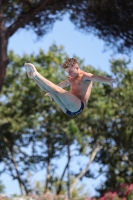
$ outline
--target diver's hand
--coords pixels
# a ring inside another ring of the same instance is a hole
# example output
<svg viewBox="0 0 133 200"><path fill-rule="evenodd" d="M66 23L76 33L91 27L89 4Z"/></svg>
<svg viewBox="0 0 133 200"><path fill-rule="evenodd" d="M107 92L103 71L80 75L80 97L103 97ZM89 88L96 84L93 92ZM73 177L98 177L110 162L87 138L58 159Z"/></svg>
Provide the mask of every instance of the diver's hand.
<svg viewBox="0 0 133 200"><path fill-rule="evenodd" d="M47 93L43 96L49 96L50 97L50 101L52 101L52 97L50 93Z"/></svg>
<svg viewBox="0 0 133 200"><path fill-rule="evenodd" d="M113 83L117 81L117 79L115 78L110 78L110 83L111 87L113 87Z"/></svg>
<svg viewBox="0 0 133 200"><path fill-rule="evenodd" d="M34 65L30 63L25 63L24 65L27 72L28 77L33 79L34 78L35 78L38 73Z"/></svg>

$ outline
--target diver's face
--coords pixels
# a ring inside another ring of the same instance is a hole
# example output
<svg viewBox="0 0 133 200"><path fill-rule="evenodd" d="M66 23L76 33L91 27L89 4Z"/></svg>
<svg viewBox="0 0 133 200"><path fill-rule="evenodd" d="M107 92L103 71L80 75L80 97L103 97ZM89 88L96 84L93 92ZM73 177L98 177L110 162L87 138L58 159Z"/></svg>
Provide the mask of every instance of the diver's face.
<svg viewBox="0 0 133 200"><path fill-rule="evenodd" d="M76 77L78 74L78 70L79 68L77 64L73 65L75 66L70 66L65 69L65 70L68 74L68 75L72 77Z"/></svg>

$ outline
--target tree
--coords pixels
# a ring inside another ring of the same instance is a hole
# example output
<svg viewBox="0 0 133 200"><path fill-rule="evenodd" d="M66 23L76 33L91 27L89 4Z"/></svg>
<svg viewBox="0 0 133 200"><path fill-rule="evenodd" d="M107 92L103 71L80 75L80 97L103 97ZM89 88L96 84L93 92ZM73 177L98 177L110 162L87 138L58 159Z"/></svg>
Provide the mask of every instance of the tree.
<svg viewBox="0 0 133 200"><path fill-rule="evenodd" d="M110 44L115 47L121 52L128 51L133 49L133 37L132 20L133 0L126 1L128 0L119 1L121 0L111 0L110 2L103 0L104 1L92 0L83 0L85 1L77 0L44 0L25 0L23 1L19 0L9 1L5 0L1 0L0 3L0 61L0 90L1 90L3 83L6 71L6 67L8 62L7 53L7 47L9 38L20 28L33 29L38 36L42 36L51 30L56 20L62 20L65 13L69 13L70 20L75 24L76 28L84 32L88 33L92 32L100 38L101 38L107 42L107 44Z"/></svg>
<svg viewBox="0 0 133 200"><path fill-rule="evenodd" d="M17 56L10 52L9 57L10 62L8 66L7 74L1 97L0 118L0 161L5 163L3 171L8 172L14 179L18 180L22 191L26 191L26 194L31 189L26 176L25 172L29 171L36 172L41 169L46 168L46 175L45 190L52 190L55 182L57 181L58 185L56 193L60 193L62 189L61 186L66 177L66 173L72 159L77 156L87 156L89 165L90 154L95 155L92 160L99 164L99 174L105 174L108 178L103 187L99 187L99 191L102 195L104 191L117 188L123 182L132 183L133 171L133 166L132 159L133 155L132 146L132 117L133 111L132 107L133 101L133 94L132 90L133 80L133 70L128 70L128 62L124 60L112 60L112 73L118 80L113 90L109 85L95 83L93 87L91 96L85 110L77 117L69 118L62 112L54 102L50 103L48 99L44 99L44 92L38 88L34 82L28 78L23 67L24 60L31 61L36 65L39 72L47 78L58 84L65 76L64 71L61 71L61 63L67 56L62 47L59 48L54 44L46 55L41 49L39 55L24 55L23 57ZM71 191L75 187L76 183L84 177L93 178L97 177L88 169L81 165L77 172L71 168L69 171L69 176L75 176L73 184L68 187ZM53 176L57 166L52 160L62 157L69 147L69 151L66 163L64 163L64 168L60 177ZM90 66L84 66L83 61L77 58L81 67L97 75L99 71ZM28 149L30 145L31 152L24 151L24 148ZM74 146L71 156L70 151L73 144ZM98 152L97 143L101 148ZM100 75L106 75L103 71ZM106 165L106 171L103 169Z"/></svg>
<svg viewBox="0 0 133 200"><path fill-rule="evenodd" d="M75 25L77 29L81 30L86 33L88 33L92 32L100 38L107 42L105 43L110 46L114 49L120 52L124 52L129 53L129 50L133 50L133 46L132 45L133 41L133 37L132 35L133 31L132 26L132 17L133 1L131 0L126 1L126 0L121 1L119 0L114 0L108 1L104 0L100 1L96 0L89 0L87 1L83 1L82 6L81 4L76 2L75 6L73 10L74 11L70 11L71 15L70 18Z"/></svg>
<svg viewBox="0 0 133 200"><path fill-rule="evenodd" d="M61 54L62 46L60 49L57 56L56 47L54 44L51 48L47 56L41 50L37 57L24 55L23 59L14 55L12 51L9 54L9 64L7 70L7 75L5 79L5 83L3 89L3 93L1 94L0 109L1 116L0 117L0 144L1 148L0 155L1 159L0 160L4 164L4 168L0 173L5 172L12 176L12 178L18 180L22 195L30 190L29 182L28 184L26 174L28 170L35 171L41 168L47 167L50 159L57 157L61 155L61 150L64 146L64 142L62 145L61 139L64 135L57 135L55 130L53 131L55 127L54 124L54 106L51 106L49 101L46 101L44 106L44 93L40 89L38 93L38 86L28 78L25 72L23 65L24 60L31 60L44 66L44 59L45 61L45 68L50 69L44 74L48 79L49 75L54 81L58 71L57 66L62 60ZM35 149L39 148L43 151L42 155ZM56 79L56 81L60 80L59 75ZM43 116L47 116L47 120L43 117ZM50 121L53 126L49 126ZM48 148L44 145L48 144ZM25 150L29 148L29 152ZM57 151L56 144L58 147L58 151ZM53 54L52 50L55 51ZM43 140L40 142L41 138ZM51 67L48 66L51 64Z"/></svg>
<svg viewBox="0 0 133 200"><path fill-rule="evenodd" d="M99 169L99 174L105 174L107 178L105 182L100 186L98 191L102 194L106 191L110 190L114 190L119 187L120 184L125 183L129 184L133 182L133 155L132 144L133 138L132 131L133 127L132 123L133 107L132 109L133 101L133 69L129 70L128 67L129 61L123 60L111 60L111 66L113 76L116 76L117 80L118 80L116 84L114 89L110 91L106 89L104 95L108 96L108 108L109 114L106 112L104 112L104 116L100 115L100 119L98 119L93 123L98 125L93 129L94 138L92 144L95 140L99 140L99 142L102 147L96 156L95 161L102 165ZM104 165L107 168L103 168Z"/></svg>
<svg viewBox="0 0 133 200"><path fill-rule="evenodd" d="M61 68L62 62L67 56L62 47L58 48L54 43L46 54L41 49L38 55L24 55L22 58L11 51L9 54L9 62L5 79L5 83L2 91L0 105L0 133L1 131L0 140L0 154L1 162L5 164L2 172L6 172L14 179L18 180L22 194L27 193L31 190L31 188L27 179L27 171L34 173L41 169L46 169L46 180L44 187L45 191L52 190L54 184L57 180L57 177L53 175L57 168L57 164L52 161L64 155L69 146L69 152L71 149L71 145L76 145L73 150L72 159L76 156L83 155L89 159L85 171L83 166L76 175L74 171L70 169L70 178L73 174L75 177L74 185L69 185L69 190L72 186L71 192L75 189L76 185L81 179L96 155L98 149L96 144L90 144L90 140L93 135L90 130L90 122L95 116L99 116L100 119L99 113L101 113L104 105L103 99L98 97L104 92L103 87L98 88L94 88L95 93L93 97L90 101L84 112L82 112L80 116L69 118L62 112L54 102L50 103L46 96L44 100L44 92L31 80L27 76L23 66L24 60L31 61L37 66L38 71L47 78L56 83L58 83L65 78L65 72ZM56 193L60 193L62 191L61 184L65 179L67 170L71 160L70 151L66 156L68 157L66 163L64 163L64 168L58 181L58 185ZM93 68L89 66L85 68L92 71L91 72L96 74L99 72ZM83 61L78 58L80 66L83 67ZM99 102L97 103L97 107L95 106L97 98L99 98ZM92 153L92 159L89 158ZM89 115L91 110L91 116Z"/></svg>

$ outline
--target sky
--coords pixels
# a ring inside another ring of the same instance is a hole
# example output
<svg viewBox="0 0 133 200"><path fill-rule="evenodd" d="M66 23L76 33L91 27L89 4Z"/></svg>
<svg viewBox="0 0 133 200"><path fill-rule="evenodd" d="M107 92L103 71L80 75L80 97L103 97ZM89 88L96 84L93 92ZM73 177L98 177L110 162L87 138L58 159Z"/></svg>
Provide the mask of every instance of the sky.
<svg viewBox="0 0 133 200"><path fill-rule="evenodd" d="M109 60L112 58L121 58L125 57L126 58L127 56L119 54L114 55L113 51L108 49L108 51L104 52L105 48L105 44L104 42L91 34L87 35L80 32L76 30L73 24L69 20L67 16L66 16L63 21L58 21L56 22L52 31L40 39L38 41L37 38L33 31L26 31L23 29L18 30L10 39L9 41L8 50L12 50L16 53L22 56L24 52L25 53L31 54L33 52L38 53L40 48L41 48L45 51L47 51L51 45L55 42L58 46L63 45L68 55L71 57L75 54L86 62L83 63L91 65L96 68L102 68L100 69L107 71L105 72L110 72L110 65Z"/></svg>
<svg viewBox="0 0 133 200"><path fill-rule="evenodd" d="M8 51L13 50L17 54L21 56L25 53L30 54L34 52L35 54L38 53L40 48L47 52L50 46L55 42L58 46L63 45L67 54L71 57L74 55L78 56L80 59L84 59L84 63L87 65L90 65L96 68L100 68L110 74L110 65L109 61L113 58L127 58L126 55L117 54L113 54L113 51L111 50L104 51L105 47L105 43L101 40L91 34L88 35L81 33L75 29L74 25L69 21L67 15L63 21L59 21L55 23L52 31L38 40L36 36L33 31L27 31L23 29L18 30L9 40ZM12 180L8 175L4 174L0 178L6 187L6 193L9 197L12 194L20 194L19 186L17 182ZM89 192L91 196L96 195L95 187L99 185L101 181L106 179L104 177L100 177L96 180L91 180L85 179L84 182L87 186ZM45 175L45 171L40 172L32 175L34 180L42 180ZM64 157L60 162L60 166L59 171L63 169L62 163L66 162ZM87 163L87 159L78 158L78 161L85 164ZM98 170L98 165L94 165L90 166L95 170ZM132 62L131 65L132 68Z"/></svg>

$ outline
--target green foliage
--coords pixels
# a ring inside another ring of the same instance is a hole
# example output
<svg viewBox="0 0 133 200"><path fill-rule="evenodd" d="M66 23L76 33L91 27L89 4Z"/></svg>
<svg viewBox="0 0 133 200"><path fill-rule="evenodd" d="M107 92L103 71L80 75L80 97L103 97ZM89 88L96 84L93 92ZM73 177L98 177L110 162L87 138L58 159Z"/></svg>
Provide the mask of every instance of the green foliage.
<svg viewBox="0 0 133 200"><path fill-rule="evenodd" d="M74 200L82 200L84 198L88 196L88 191L85 191L85 186L86 188L85 184L80 184L80 186L79 186L75 189L73 191L71 195L71 198ZM40 196L44 194L45 189L44 188L44 182L46 181L32 181L32 184L33 190L35 194ZM55 177L55 180L52 187L52 192L54 194L56 194L56 190L57 191L60 184L60 177ZM65 196L67 196L67 182L68 181L64 180L61 182L62 186L62 190L60 191L60 195ZM73 181L74 183L75 177L71 176L70 181L72 185ZM51 191L47 191L50 192L51 192Z"/></svg>
<svg viewBox="0 0 133 200"><path fill-rule="evenodd" d="M61 9L61 6L57 5L59 6L56 5L55 1L53 1L49 4L42 2L44 1L38 0L30 1L26 1L14 0L16 1L11 1L3 2L3 7L4 15L6 22L7 25L9 26L14 23L15 23L15 27L18 19L19 21L19 25L18 23L17 28L21 28L19 27L25 28L28 30L29 28L33 29L38 36L43 36L41 35L45 34L51 30L56 20L60 20L63 18L61 18L65 12L65 9ZM28 16L28 14L30 16L30 20ZM65 6L64 4L63 2L63 6ZM10 27L9 30L10 32Z"/></svg>
<svg viewBox="0 0 133 200"><path fill-rule="evenodd" d="M116 0L108 1L88 0L90 1L85 1L83 2L81 7L81 3L80 1L76 2L76 4L70 16L71 21L75 24L76 28L82 31L83 32L87 33L94 32L92 33L105 41L106 41L107 47L110 46L120 52L125 52L129 55L129 49L131 50L133 49L132 45L133 37L132 39L131 23L132 19L131 15L133 6L133 2L132 0L126 1L127 0L120 1Z"/></svg>
<svg viewBox="0 0 133 200"><path fill-rule="evenodd" d="M52 162L56 159L60 159L64 155L68 158L67 151L68 147L74 146L73 152L73 157L85 155L88 159L98 142L102 147L95 158L94 162L99 163L99 174L104 173L108 178L103 186L99 186L99 192L103 193L107 189L112 189L116 188L123 182L131 183L133 175L133 156L132 145L133 139L132 135L133 97L133 92L132 88L133 82L133 71L128 69L128 62L124 60L112 60L111 64L112 76L118 79L114 88L104 84L94 83L91 96L85 109L79 116L70 118L61 111L54 101L50 102L48 97L44 97L44 92L31 80L27 76L23 66L25 62L30 62L34 64L42 75L56 84L66 78L65 72L61 68L62 63L68 56L62 47L58 47L54 43L46 54L41 50L37 55L31 54L30 56L25 54L22 58L11 51L9 54L9 64L7 70L7 74L0 101L0 130L1 134L0 141L0 161L5 163L3 171L9 172L13 179L21 180L19 184L24 186L26 193L32 189L27 180L27 171L37 172L38 170L47 169L47 173L48 177L43 187L51 191L56 180L60 185L64 179L65 175L63 175L63 179L59 178L58 182L54 176L59 164ZM107 75L106 73L89 66L84 66L83 60L78 58L81 68L95 74ZM80 166L82 168L84 167L77 164L78 173L72 169L70 173L76 176L81 172ZM96 176L89 170L85 173L85 177L92 178ZM107 169L105 173L103 165Z"/></svg>
<svg viewBox="0 0 133 200"><path fill-rule="evenodd" d="M133 198L133 190L128 194L127 199L128 200L132 200Z"/></svg>
<svg viewBox="0 0 133 200"><path fill-rule="evenodd" d="M33 62L37 67L38 71L45 74L45 77L58 84L61 78L58 72L62 68L60 67L66 56L65 52L63 57L63 47L57 48L58 47L54 44L46 55L41 49L39 53L36 57L33 54L29 56L25 54L22 58L16 55L11 51L9 54L9 58L10 62L7 69L7 75L5 79L5 83L3 88L3 92L1 96L1 106L0 110L1 114L0 126L1 134L1 139L0 144L2 148L1 155L1 160L6 164L4 170L8 170L13 178L18 179L17 169L14 173L14 167L15 162L22 166L20 171L19 169L19 176L22 176L25 180L23 184L28 184L25 177L25 172L28 170L37 170L36 163L39 163L40 168L46 166L50 159L60 156L65 143L63 134L59 132L60 124L56 124L55 119L55 112L56 114L55 104L54 102L51 106L48 98L44 98L44 92L40 90L36 84L28 78L23 66L25 62ZM31 145L32 151L27 152L22 148L30 148ZM12 161L14 157L17 161ZM37 149L41 151L38 153ZM63 73L60 73L62 77ZM63 144L62 141L62 137L63 139Z"/></svg>
<svg viewBox="0 0 133 200"><path fill-rule="evenodd" d="M16 55L11 50L9 53L9 64L7 68L7 74L5 78L4 86L2 91L0 103L1 107L0 108L0 129L1 133L0 142L1 149L0 153L1 157L1 162L6 163L3 170L11 175L13 179L20 180L19 185L24 187L27 194L31 189L30 185L27 180L27 171L33 171L33 172L46 168L50 165L50 170L49 174L47 189L52 189L55 180L53 176L57 168L57 164L53 164L53 159L59 158L66 153L68 145L76 144L75 150L80 154L89 155L87 151L91 152L91 147L88 148L88 138L90 134L87 129L88 125L87 123L89 111L82 113L82 118L81 116L70 118L64 114L58 106L54 102L50 102L48 97L44 97L44 93L33 81L28 78L24 68L24 63L29 62L33 63L41 74L56 84L66 78L65 72L61 69L62 62L68 57L62 46L58 48L54 43L46 54L41 49L38 55L31 54L29 57L26 53L23 57ZM83 68L83 61L78 58L80 63ZM91 68L93 73L94 68Z"/></svg>
<svg viewBox="0 0 133 200"><path fill-rule="evenodd" d="M0 193L4 193L5 191L5 187L0 179Z"/></svg>
<svg viewBox="0 0 133 200"><path fill-rule="evenodd" d="M110 94L109 101L111 106L110 109L111 110L110 115L106 116L99 130L100 137L102 137L101 144L103 148L101 150L97 156L98 162L103 164L107 166L106 176L108 177L105 183L103 183L103 188L99 191L103 191L117 188L120 184L125 182L130 184L133 180L133 161L132 163L133 157L132 144L133 140L132 131L132 125L133 107L132 109L133 101L133 92L132 88L133 82L133 70L129 70L128 67L129 62L125 60L112 60L111 64L112 66L112 72L116 77L118 81L117 82L114 89ZM104 134L104 127L106 127L106 131Z"/></svg>

